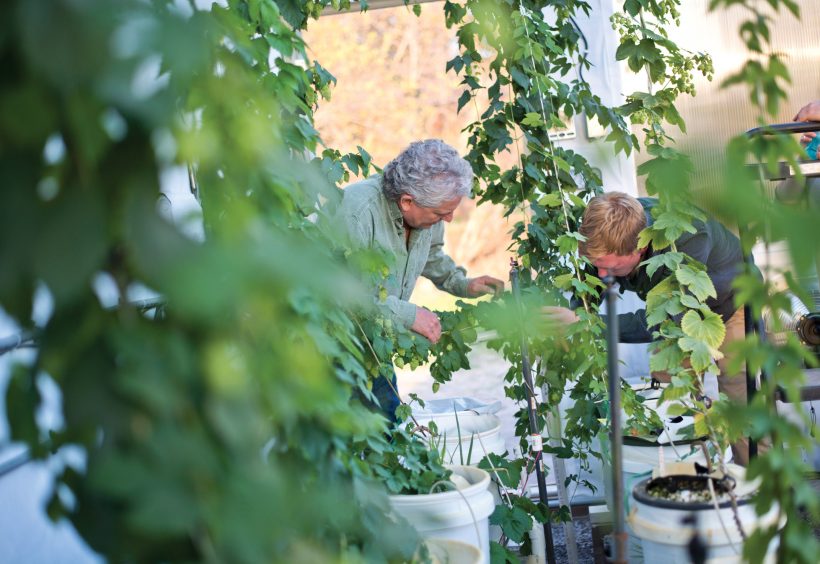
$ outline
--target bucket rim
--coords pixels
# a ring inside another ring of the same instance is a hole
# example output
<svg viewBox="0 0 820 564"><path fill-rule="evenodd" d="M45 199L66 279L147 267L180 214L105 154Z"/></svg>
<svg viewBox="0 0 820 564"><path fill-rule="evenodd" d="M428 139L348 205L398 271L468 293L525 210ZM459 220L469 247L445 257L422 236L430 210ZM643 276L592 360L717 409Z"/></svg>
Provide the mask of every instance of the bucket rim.
<svg viewBox="0 0 820 564"><path fill-rule="evenodd" d="M475 482L471 481L470 487L460 490L450 490L431 493L407 494L391 494L389 497L391 500L405 504L426 504L433 500L438 500L442 501L450 499L463 501L462 495L467 498L477 495L489 489L490 479L490 474L484 470L473 466L461 465L445 465L445 467L463 475L464 472L475 474Z"/></svg>
<svg viewBox="0 0 820 564"><path fill-rule="evenodd" d="M710 502L688 502L673 500L659 498L648 493L647 488L650 481L667 478L674 477L692 479L699 481L704 481L708 479L713 479L706 476L671 475L660 478L645 478L636 483L632 491L632 496L636 502L641 503L647 506L685 511L714 510L716 506ZM748 496L738 497L736 501L737 506L742 506L751 503L752 499ZM723 509L732 508L732 500L726 500L718 503L718 508Z"/></svg>

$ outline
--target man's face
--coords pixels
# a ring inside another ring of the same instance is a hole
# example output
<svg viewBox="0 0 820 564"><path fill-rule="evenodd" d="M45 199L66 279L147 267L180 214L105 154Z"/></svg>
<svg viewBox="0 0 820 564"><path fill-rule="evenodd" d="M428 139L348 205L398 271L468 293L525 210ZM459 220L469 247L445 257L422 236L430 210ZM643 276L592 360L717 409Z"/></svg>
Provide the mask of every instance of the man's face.
<svg viewBox="0 0 820 564"><path fill-rule="evenodd" d="M624 255L608 254L591 261L596 268L600 277L603 278L609 275L616 277L625 277L632 273L640 263L643 255L643 248L628 255Z"/></svg>
<svg viewBox="0 0 820 564"><path fill-rule="evenodd" d="M450 201L443 203L436 207L427 207L419 206L411 196L405 194L400 197L398 204L403 217L404 222L410 227L414 229L426 229L442 221L448 222L452 221L454 212L461 202L462 198L458 197Z"/></svg>

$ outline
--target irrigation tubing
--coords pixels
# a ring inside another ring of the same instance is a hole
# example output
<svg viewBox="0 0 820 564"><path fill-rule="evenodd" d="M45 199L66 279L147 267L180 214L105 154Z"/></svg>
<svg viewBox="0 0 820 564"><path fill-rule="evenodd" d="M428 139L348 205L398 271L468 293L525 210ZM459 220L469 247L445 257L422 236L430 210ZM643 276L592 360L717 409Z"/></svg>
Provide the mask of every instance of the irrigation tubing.
<svg viewBox="0 0 820 564"><path fill-rule="evenodd" d="M524 323L523 318L523 308L520 297L518 262L511 258L510 278L513 295L521 321L522 328L521 345L522 369L527 397L527 408L530 428L531 450L535 460L535 469L540 501L546 509L548 518L543 525L545 544L545 556L548 564L556 564L551 526L552 518L552 512L549 507L546 484L542 466L543 462L543 438L536 419L536 403Z"/></svg>
<svg viewBox="0 0 820 564"><path fill-rule="evenodd" d="M609 274L603 279L606 286L607 320L607 344L610 432L614 525L613 536L615 543L615 564L626 564L626 539L623 496L622 445L620 381L618 362L619 323L617 313L617 291L614 286L615 279Z"/></svg>

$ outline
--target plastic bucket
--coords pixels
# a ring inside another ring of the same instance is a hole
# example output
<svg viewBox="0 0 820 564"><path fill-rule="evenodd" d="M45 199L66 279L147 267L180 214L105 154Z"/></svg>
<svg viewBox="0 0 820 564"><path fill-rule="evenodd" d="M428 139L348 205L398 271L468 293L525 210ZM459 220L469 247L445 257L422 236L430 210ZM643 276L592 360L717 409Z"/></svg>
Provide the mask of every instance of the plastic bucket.
<svg viewBox="0 0 820 564"><path fill-rule="evenodd" d="M505 443L501 435L501 421L496 415L472 415L465 417L459 416L458 421L443 423L438 427L439 450L443 451L445 464L476 465L488 452L502 455L506 452Z"/></svg>
<svg viewBox="0 0 820 564"><path fill-rule="evenodd" d="M682 443L676 443L673 449L671 444L648 443L635 442L631 444L624 444L622 448L623 490L627 494L638 481L645 478L651 478L659 468L660 452L663 448L663 457L666 464L678 462L697 463L703 466L707 466L707 462L701 449L693 446L690 441ZM604 489L607 505L611 513L613 509L613 497L612 474L610 464L610 446L608 438L602 438L601 443L604 454L603 466ZM731 450L727 449L724 455L726 460L731 460Z"/></svg>
<svg viewBox="0 0 820 564"><path fill-rule="evenodd" d="M489 473L475 467L467 466L451 466L450 470L466 479L471 485L463 489L427 494L389 496L390 504L393 511L408 521L424 539L441 538L464 542L473 546L481 551L482 562L489 563L489 530L488 519L495 507L493 496L488 490L490 483Z"/></svg>
<svg viewBox="0 0 820 564"><path fill-rule="evenodd" d="M731 502L726 500L719 503L719 510L715 510L713 502L686 502L663 499L650 495L646 489L654 483L664 483L676 487L682 484L688 488L703 488L706 483L705 476L667 476L662 478L641 480L632 491L633 504L628 515L628 521L631 531L641 542L644 562L663 562L667 564L690 563L688 547L695 530L707 547L707 563L741 563L743 539L737 527ZM741 479L745 473L742 468L732 465L731 475L737 479L737 485L734 489L738 498L737 507L738 518L747 535L759 527L770 527L776 522L778 511L776 504L763 516L758 517L748 497L756 488ZM763 561L773 561L777 545L773 541ZM686 524L694 516L695 524Z"/></svg>

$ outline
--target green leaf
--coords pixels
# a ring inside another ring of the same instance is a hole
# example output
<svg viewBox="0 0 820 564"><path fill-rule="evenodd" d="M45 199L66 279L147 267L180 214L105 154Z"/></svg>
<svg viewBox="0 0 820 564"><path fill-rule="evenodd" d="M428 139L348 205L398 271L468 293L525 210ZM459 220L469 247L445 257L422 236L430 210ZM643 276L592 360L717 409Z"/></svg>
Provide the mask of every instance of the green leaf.
<svg viewBox="0 0 820 564"><path fill-rule="evenodd" d="M463 107L472 99L472 95L470 90L465 90L461 95L458 100L457 107L457 112L460 112Z"/></svg>
<svg viewBox="0 0 820 564"><path fill-rule="evenodd" d="M490 560L491 564L519 564L520 560L517 554L504 546L495 541L490 541Z"/></svg>
<svg viewBox="0 0 820 564"><path fill-rule="evenodd" d="M536 127L543 126L544 124L540 113L534 112L528 112L525 116L521 121L523 125L531 127Z"/></svg>
<svg viewBox="0 0 820 564"><path fill-rule="evenodd" d="M521 71L518 67L514 66L509 69L510 75L517 84L527 91L530 85L530 80L525 73Z"/></svg>
<svg viewBox="0 0 820 564"><path fill-rule="evenodd" d="M522 471L526 464L525 460L520 458L518 459L510 460L503 456L494 453L490 453L481 460L478 467L486 471L491 472L494 478L497 476L501 481L503 485L509 488L517 488L520 484Z"/></svg>
<svg viewBox="0 0 820 564"><path fill-rule="evenodd" d="M560 253L565 254L571 254L577 251L578 247L578 242L577 238L567 234L559 236L556 242Z"/></svg>
<svg viewBox="0 0 820 564"><path fill-rule="evenodd" d="M497 506L490 516L490 524L499 525L506 536L515 542L522 542L526 533L532 528L532 522L531 518L524 510L519 507L514 507L510 508L503 504Z"/></svg>
<svg viewBox="0 0 820 564"><path fill-rule="evenodd" d="M357 144L357 150L362 158L363 168L366 172L368 170L372 162L372 158L370 154L363 148Z"/></svg>
<svg viewBox="0 0 820 564"><path fill-rule="evenodd" d="M659 268L663 267L667 268L670 272L674 272L683 260L684 256L683 253L675 252L669 252L657 253L652 257L641 264L646 265L647 274L651 278Z"/></svg>
<svg viewBox="0 0 820 564"><path fill-rule="evenodd" d="M681 321L681 327L685 335L702 341L712 348L718 348L722 343L725 337L726 329L720 316L710 311L702 313L703 318L701 318L701 313L691 310L686 312Z"/></svg>
<svg viewBox="0 0 820 564"><path fill-rule="evenodd" d="M567 289L574 278L574 274L568 273L566 274L559 275L554 278L554 282L556 286L561 289Z"/></svg>
<svg viewBox="0 0 820 564"><path fill-rule="evenodd" d="M685 307L691 309L695 309L700 310L704 305L693 296L689 294L682 294L681 297L681 304Z"/></svg>
<svg viewBox="0 0 820 564"><path fill-rule="evenodd" d="M696 413L694 416L694 432L696 437L704 437L709 436L709 429L706 423L705 416L701 413Z"/></svg>
<svg viewBox="0 0 820 564"><path fill-rule="evenodd" d="M647 293L646 303L647 321L650 327L657 325L663 321L670 314L674 315L674 313L680 306L674 286L674 279L670 276L659 283Z"/></svg>
<svg viewBox="0 0 820 564"><path fill-rule="evenodd" d="M642 7L640 0L625 0L623 7L624 11L633 17L638 15Z"/></svg>
<svg viewBox="0 0 820 564"><path fill-rule="evenodd" d="M714 359L722 358L722 354L718 350L710 348L704 341L690 337L684 337L678 340L679 347L683 350L691 353L690 360L694 370L701 373L708 369L712 366Z"/></svg>
<svg viewBox="0 0 820 564"><path fill-rule="evenodd" d="M560 207L562 204L560 193L554 192L543 195L538 201L539 205L546 207Z"/></svg>
<svg viewBox="0 0 820 564"><path fill-rule="evenodd" d="M650 371L667 371L672 368L680 366L683 356L682 352L674 341L664 341L663 345L654 350L650 356Z"/></svg>
<svg viewBox="0 0 820 564"><path fill-rule="evenodd" d="M620 61L634 57L637 51L637 46L632 39L628 39L620 44L616 51L616 60Z"/></svg>
<svg viewBox="0 0 820 564"><path fill-rule="evenodd" d="M716 298L716 291L712 282L708 275L705 271L698 270L688 265L684 265L675 271L675 275L680 284L685 287L700 301L704 301L709 297Z"/></svg>
<svg viewBox="0 0 820 564"><path fill-rule="evenodd" d="M687 415L691 414L691 409L684 405L679 403L671 403L666 408L666 413L671 416L678 416Z"/></svg>

